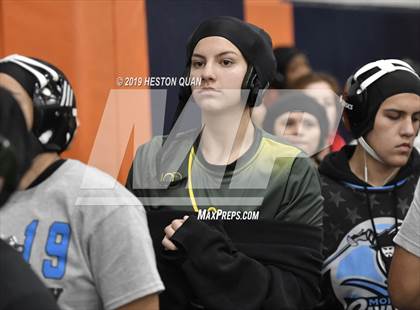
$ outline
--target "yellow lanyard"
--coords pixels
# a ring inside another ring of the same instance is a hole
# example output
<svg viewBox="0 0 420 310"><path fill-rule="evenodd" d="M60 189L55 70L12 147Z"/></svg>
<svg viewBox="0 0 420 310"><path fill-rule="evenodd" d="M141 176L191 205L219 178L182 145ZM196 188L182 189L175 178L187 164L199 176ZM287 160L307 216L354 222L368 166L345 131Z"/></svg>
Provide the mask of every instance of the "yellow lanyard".
<svg viewBox="0 0 420 310"><path fill-rule="evenodd" d="M190 151L189 155L188 164L188 180L187 184L189 196L194 211L198 213L199 211L198 205L197 205L195 197L193 190L192 181L192 169L193 157L195 157L195 153L194 146L193 146ZM218 210L214 207L210 207L206 210L213 212L215 212Z"/></svg>
<svg viewBox="0 0 420 310"><path fill-rule="evenodd" d="M195 198L192 185L192 168L193 156L195 156L194 146L193 146L190 151L189 155L188 164L188 181L187 183L189 196L191 201L192 206L195 212L197 212L199 211Z"/></svg>

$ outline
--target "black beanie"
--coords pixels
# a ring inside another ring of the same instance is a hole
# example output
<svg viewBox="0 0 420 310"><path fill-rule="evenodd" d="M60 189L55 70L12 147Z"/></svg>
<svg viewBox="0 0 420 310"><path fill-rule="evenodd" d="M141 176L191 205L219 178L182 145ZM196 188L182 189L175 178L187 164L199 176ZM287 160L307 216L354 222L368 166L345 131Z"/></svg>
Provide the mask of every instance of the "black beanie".
<svg viewBox="0 0 420 310"><path fill-rule="evenodd" d="M0 176L4 182L0 190L0 206L5 202L10 195L16 188L21 178L29 167L32 159L31 143L31 138L27 128L23 114L18 104L10 92L0 87Z"/></svg>
<svg viewBox="0 0 420 310"><path fill-rule="evenodd" d="M206 20L199 25L193 32L188 41L186 50L187 66L190 65L192 53L195 47L200 40L206 37L213 36L219 36L227 39L239 49L249 65L253 65L263 88L274 79L276 62L272 49L272 44L271 37L262 29L256 26L243 21L237 18L228 16L221 16Z"/></svg>
<svg viewBox="0 0 420 310"><path fill-rule="evenodd" d="M274 134L274 125L277 118L287 112L305 112L314 116L318 121L321 133L321 137L317 147L319 148L323 147L329 135L328 119L324 107L319 104L315 99L304 94L300 91L294 91L287 94L281 95L279 100L271 105L267 110L266 117L263 124L263 129L269 133Z"/></svg>
<svg viewBox="0 0 420 310"><path fill-rule="evenodd" d="M420 78L410 72L403 70L398 70L386 74L370 85L364 91L366 94L366 102L362 102L367 105L366 113L363 115L357 115L352 110L345 111L349 118L351 130L354 137L358 138L365 135L373 129L376 115L382 103L388 98L395 95L403 93L410 93L420 95ZM375 68L361 75L358 79L359 83L360 83L380 70ZM352 105L358 103L352 102L351 97L349 97L348 103Z"/></svg>

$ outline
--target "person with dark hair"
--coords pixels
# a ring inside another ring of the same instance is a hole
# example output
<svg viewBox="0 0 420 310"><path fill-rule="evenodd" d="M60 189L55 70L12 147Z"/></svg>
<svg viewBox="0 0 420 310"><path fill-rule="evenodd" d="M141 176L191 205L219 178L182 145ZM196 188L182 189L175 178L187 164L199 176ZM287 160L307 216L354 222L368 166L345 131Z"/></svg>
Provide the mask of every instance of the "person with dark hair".
<svg viewBox="0 0 420 310"><path fill-rule="evenodd" d="M308 74L312 71L308 58L302 51L295 47L274 47L274 53L276 60L277 65L276 70L276 76L272 84L272 89L283 89L292 88L293 83L300 78Z"/></svg>
<svg viewBox="0 0 420 310"><path fill-rule="evenodd" d="M272 105L269 109L263 126L264 130L277 136L282 137L292 145L301 149L313 159L319 165L316 154L324 148L329 137L329 124L325 110L316 100L306 95L299 91L294 91L280 97L280 100Z"/></svg>
<svg viewBox="0 0 420 310"><path fill-rule="evenodd" d="M413 147L413 142L419 130L420 122L420 78L408 64L400 60L388 59L369 63L359 69L348 79L345 99L344 121L359 144L345 146L338 152L327 155L319 168L322 182L322 192L325 199L324 230L324 249L325 259L323 269L323 302L319 309L374 309L378 307L393 309L388 290L388 271L394 251L393 238L398 231L413 198L414 190L420 174L420 158L418 153Z"/></svg>
<svg viewBox="0 0 420 310"><path fill-rule="evenodd" d="M186 70L190 77L201 77L201 84L182 88L177 119L169 136L158 136L138 148L126 186L142 200L148 211L148 220L154 243L159 269L166 288L160 299L162 309L308 309L316 303L319 291L322 203L319 180L310 160L298 149L254 126L250 115L253 108L261 102L260 92L268 87L275 74L275 61L269 35L262 29L233 17L216 17L204 21L194 30L188 41ZM179 130L183 117L182 112L190 103L197 104L201 111L202 127L186 131Z"/></svg>
<svg viewBox="0 0 420 310"><path fill-rule="evenodd" d="M11 55L0 59L0 84L12 92L24 114L32 147L32 164L19 181L19 188L0 211L0 234L11 237L21 246L23 258L51 291L61 309L127 309L158 309L158 294L164 287L157 272L152 244L147 225L144 208L134 196L109 176L98 170L71 159L64 159L59 156L70 144L78 124L77 119L76 99L69 81L59 69L44 61L19 55Z"/></svg>
<svg viewBox="0 0 420 310"><path fill-rule="evenodd" d="M22 259L21 254L18 252L19 246L13 237L5 236L0 236L0 310L19 310L23 309L32 310L59 310L52 295L33 272L28 264ZM21 178L30 166L31 162L31 144L25 123L24 117L17 103L11 93L0 87L0 210L17 187Z"/></svg>
<svg viewBox="0 0 420 310"><path fill-rule="evenodd" d="M282 89L294 88L292 86L295 81L301 77L310 73L311 69L307 56L300 50L294 47L277 47L273 50L276 61L276 73L274 79L270 85L270 89L267 90L265 94L263 104L260 105L254 108L252 112L252 120L256 126L261 127L267 114L267 110L274 102L278 101Z"/></svg>

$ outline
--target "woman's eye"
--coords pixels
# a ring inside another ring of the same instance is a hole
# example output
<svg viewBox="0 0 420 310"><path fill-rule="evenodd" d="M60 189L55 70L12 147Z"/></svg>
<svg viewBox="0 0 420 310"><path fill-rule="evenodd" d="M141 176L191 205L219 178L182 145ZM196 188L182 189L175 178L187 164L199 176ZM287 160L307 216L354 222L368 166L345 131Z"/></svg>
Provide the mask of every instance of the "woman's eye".
<svg viewBox="0 0 420 310"><path fill-rule="evenodd" d="M223 65L225 66L229 66L234 63L233 62L233 61L229 59L223 59L222 62Z"/></svg>
<svg viewBox="0 0 420 310"><path fill-rule="evenodd" d="M389 113L391 114L387 114L387 117L392 120L396 120L398 119L400 115L397 113Z"/></svg>
<svg viewBox="0 0 420 310"><path fill-rule="evenodd" d="M192 67L195 68L201 68L199 67L203 66L203 61L201 61L195 60L197 61L192 61Z"/></svg>

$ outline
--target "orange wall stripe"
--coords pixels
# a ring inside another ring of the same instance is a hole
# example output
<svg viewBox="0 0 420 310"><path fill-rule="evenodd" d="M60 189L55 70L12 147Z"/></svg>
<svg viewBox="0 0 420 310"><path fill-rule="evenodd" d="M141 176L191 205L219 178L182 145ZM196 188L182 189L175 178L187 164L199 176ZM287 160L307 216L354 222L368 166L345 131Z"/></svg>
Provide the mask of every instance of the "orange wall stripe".
<svg viewBox="0 0 420 310"><path fill-rule="evenodd" d="M4 43L5 45L3 32L4 31L3 16L3 3L4 2L0 1L0 55L3 55L4 53Z"/></svg>
<svg viewBox="0 0 420 310"><path fill-rule="evenodd" d="M116 88L116 77L121 76L145 76L149 75L148 61L145 1L124 0L120 1L0 1L0 56L15 53L38 57L54 63L64 71L70 80L76 93L80 126L69 151L65 152L64 156L78 159L88 163L94 145L100 121L111 89ZM141 125L140 133L141 141L149 139L151 135L151 121L150 102L146 95L140 109ZM124 182L131 162L134 147L131 143L131 150L126 152L126 158L120 171L112 171L113 176ZM114 146L109 142L107 150L102 156L124 153L125 149L121 150L117 132ZM97 166L102 170L111 172L108 166ZM116 120L120 120L116 114Z"/></svg>
<svg viewBox="0 0 420 310"><path fill-rule="evenodd" d="M244 0L244 19L249 22L259 26L265 30L272 36L273 46L293 46L295 42L294 35L293 5L290 3L277 0Z"/></svg>

